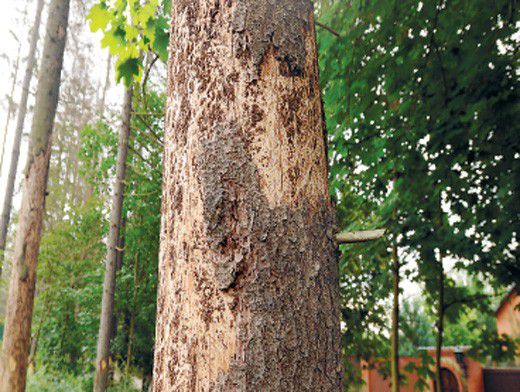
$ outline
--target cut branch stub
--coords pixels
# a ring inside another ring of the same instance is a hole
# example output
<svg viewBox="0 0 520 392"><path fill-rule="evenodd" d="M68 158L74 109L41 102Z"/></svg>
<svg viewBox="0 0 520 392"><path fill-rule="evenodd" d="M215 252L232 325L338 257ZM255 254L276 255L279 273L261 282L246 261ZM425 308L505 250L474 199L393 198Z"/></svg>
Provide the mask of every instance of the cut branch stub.
<svg viewBox="0 0 520 392"><path fill-rule="evenodd" d="M355 231L349 232L345 231L340 233L336 235L336 241L340 244L358 243L365 242L378 239L384 237L386 233L386 229L374 229L376 230Z"/></svg>

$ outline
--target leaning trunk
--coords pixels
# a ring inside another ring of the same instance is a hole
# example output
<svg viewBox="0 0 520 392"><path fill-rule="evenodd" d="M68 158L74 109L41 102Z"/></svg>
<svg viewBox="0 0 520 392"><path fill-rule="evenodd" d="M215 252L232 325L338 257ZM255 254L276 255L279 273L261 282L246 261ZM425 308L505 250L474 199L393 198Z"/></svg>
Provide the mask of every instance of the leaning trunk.
<svg viewBox="0 0 520 392"><path fill-rule="evenodd" d="M119 134L117 158L116 177L111 211L109 235L107 245L106 267L103 287L102 304L97 347L96 369L94 385L94 392L106 391L108 381L110 358L110 344L112 328L117 262L118 252L119 254L118 245L120 237L121 215L123 199L124 184L126 169L126 161L128 149L128 142L130 131L130 127L132 96L132 89L131 87L126 90L123 108L123 119Z"/></svg>
<svg viewBox="0 0 520 392"><path fill-rule="evenodd" d="M39 30L44 0L38 0L35 18L30 40L30 45L22 88L14 140L12 150L8 178L2 211L0 218L0 274L1 276L7 237L7 233L9 224L12 205L12 201L20 151L20 147L27 107L30 84L35 66L36 62L36 49L39 36ZM54 123L52 118L50 124ZM59 84L59 74L57 83ZM61 69L61 61L60 63L60 71Z"/></svg>
<svg viewBox="0 0 520 392"><path fill-rule="evenodd" d="M319 85L312 5L310 1L210 0L202 2L173 1L165 141L161 243L154 371L154 391L341 391L339 285L333 227L334 211L328 193L325 129Z"/></svg>
<svg viewBox="0 0 520 392"><path fill-rule="evenodd" d="M38 83L33 121L29 144L29 151L23 187L23 196L14 250L12 271L10 279L5 328L0 365L0 392L25 391L27 364L29 350L32 314L36 279L37 259L40 242L50 156L53 125L58 102L60 81L69 11L69 0L54 0L50 3L46 35Z"/></svg>

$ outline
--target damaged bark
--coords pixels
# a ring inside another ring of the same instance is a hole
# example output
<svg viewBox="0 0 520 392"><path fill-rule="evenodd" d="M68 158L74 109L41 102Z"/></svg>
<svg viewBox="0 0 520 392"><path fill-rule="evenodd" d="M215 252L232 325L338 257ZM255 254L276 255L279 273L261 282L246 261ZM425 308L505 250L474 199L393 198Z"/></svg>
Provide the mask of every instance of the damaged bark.
<svg viewBox="0 0 520 392"><path fill-rule="evenodd" d="M337 391L341 390L339 288L333 209L328 195L325 129L318 79L317 57L311 1L226 1L210 0L205 2L177 1L173 3L165 141L161 243L154 371L154 391Z"/></svg>

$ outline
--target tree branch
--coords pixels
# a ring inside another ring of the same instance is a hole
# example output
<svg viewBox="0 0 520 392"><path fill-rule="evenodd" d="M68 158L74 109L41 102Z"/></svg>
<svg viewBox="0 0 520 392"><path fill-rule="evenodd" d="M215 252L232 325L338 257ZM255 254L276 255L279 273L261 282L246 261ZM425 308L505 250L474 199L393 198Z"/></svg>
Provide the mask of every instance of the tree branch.
<svg viewBox="0 0 520 392"><path fill-rule="evenodd" d="M336 240L339 244L360 243L378 239L384 237L386 233L386 229L377 229L373 230L358 231L346 232L342 232L336 235Z"/></svg>
<svg viewBox="0 0 520 392"><path fill-rule="evenodd" d="M329 32L335 36L339 38L341 38L341 35L336 31L329 27L330 26L325 25L318 21L315 21L315 25L319 26L320 27Z"/></svg>

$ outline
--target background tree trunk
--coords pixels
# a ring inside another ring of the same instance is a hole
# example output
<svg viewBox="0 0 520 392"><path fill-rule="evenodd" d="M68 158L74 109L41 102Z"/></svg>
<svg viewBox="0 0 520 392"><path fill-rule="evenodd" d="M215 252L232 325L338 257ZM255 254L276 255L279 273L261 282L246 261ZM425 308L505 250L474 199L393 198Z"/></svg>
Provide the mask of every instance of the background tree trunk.
<svg viewBox="0 0 520 392"><path fill-rule="evenodd" d="M437 329L436 347L435 354L435 382L436 392L442 392L441 368L442 348L443 341L444 323L444 312L445 308L444 301L444 278L443 259L441 254L439 264L440 262L440 269L438 277L438 288Z"/></svg>
<svg viewBox="0 0 520 392"><path fill-rule="evenodd" d="M165 141L161 238L154 374L154 391L341 391L339 285L333 227L334 211L328 194L325 128L318 77L313 11L310 0L283 0L271 2L257 0L229 1L208 0L203 2L177 1L173 3Z"/></svg>
<svg viewBox="0 0 520 392"><path fill-rule="evenodd" d="M31 326L36 278L37 260L41 237L42 221L44 210L53 127L59 95L60 80L69 14L69 0L53 0L50 5L47 28L37 89L34 114L30 138L29 151L23 187L23 197L15 243L12 272L10 279L5 328L0 365L0 392L25 391L27 364L29 351Z"/></svg>
<svg viewBox="0 0 520 392"><path fill-rule="evenodd" d="M130 86L125 93L123 108L122 125L120 129L119 135L116 172L116 177L114 186L107 251L106 266L103 288L102 305L97 348L96 369L94 385L94 392L106 391L108 381L110 358L110 340L112 333L112 326L116 277L118 246L120 238L121 215L122 209L124 185L124 181L126 172L126 161L128 149L128 143L130 131L130 125L132 105L132 89Z"/></svg>
<svg viewBox="0 0 520 392"><path fill-rule="evenodd" d="M400 268L396 238L394 236L394 242L392 246L392 255L393 263L392 267L393 275L393 298L392 315L391 338L391 365L392 387L392 392L398 392L400 389L399 347L399 300Z"/></svg>
<svg viewBox="0 0 520 392"><path fill-rule="evenodd" d="M16 61L14 66L14 70L12 76L12 81L9 96L9 101L7 107L7 114L5 126L3 134L0 155L0 173L1 173L3 166L6 145L6 141L12 114L14 110L14 96L15 90L17 83L19 66L20 62L21 43L19 43L18 46Z"/></svg>
<svg viewBox="0 0 520 392"><path fill-rule="evenodd" d="M39 36L39 30L44 2L43 0L38 0L35 18L31 34L29 50L18 111L17 121L14 140L12 150L8 177L0 221L0 276L2 271L9 223L17 169L20 152L20 147L27 107L27 103L29 94L30 84L36 63L36 49Z"/></svg>

